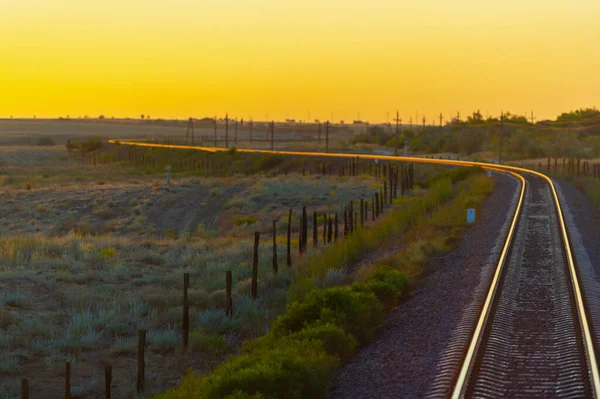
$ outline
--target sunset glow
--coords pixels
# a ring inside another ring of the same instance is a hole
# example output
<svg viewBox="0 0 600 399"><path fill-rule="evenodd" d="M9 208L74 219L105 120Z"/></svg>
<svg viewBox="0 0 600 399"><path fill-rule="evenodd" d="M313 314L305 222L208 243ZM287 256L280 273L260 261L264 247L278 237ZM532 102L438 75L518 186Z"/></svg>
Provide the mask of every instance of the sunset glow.
<svg viewBox="0 0 600 399"><path fill-rule="evenodd" d="M363 1L345 0L203 0L142 1L138 0L0 0L0 117L23 117L94 116L137 117L141 114L167 118L201 117L226 114L243 118L268 119L331 119L349 121L358 118L379 121L392 120L397 108L404 120L424 116L435 118L481 109L482 114L499 114L502 109L518 113L534 111L538 118L553 118L561 112L580 107L600 106L600 3L596 0L506 0L502 1L382 0Z"/></svg>

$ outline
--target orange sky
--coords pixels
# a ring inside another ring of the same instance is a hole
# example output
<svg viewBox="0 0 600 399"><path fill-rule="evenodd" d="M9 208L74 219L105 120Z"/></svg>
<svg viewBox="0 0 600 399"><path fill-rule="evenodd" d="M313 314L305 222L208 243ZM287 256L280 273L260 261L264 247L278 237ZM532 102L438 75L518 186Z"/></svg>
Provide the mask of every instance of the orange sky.
<svg viewBox="0 0 600 399"><path fill-rule="evenodd" d="M399 110L403 120L425 114L429 118L461 112L462 116L478 108L485 114L499 114L502 109L518 113L534 111L538 118L554 118L558 113L578 107L600 106L600 1L533 0L360 0L160 0L0 0L0 117L44 117L88 115L174 117L225 115L259 119L307 118L352 120L358 117L382 122Z"/></svg>

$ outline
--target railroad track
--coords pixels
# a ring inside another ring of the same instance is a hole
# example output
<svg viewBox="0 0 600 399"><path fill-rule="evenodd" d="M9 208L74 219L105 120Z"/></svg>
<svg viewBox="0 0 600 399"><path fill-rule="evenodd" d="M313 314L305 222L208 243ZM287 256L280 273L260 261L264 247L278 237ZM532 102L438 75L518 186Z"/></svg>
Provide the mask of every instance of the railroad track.
<svg viewBox="0 0 600 399"><path fill-rule="evenodd" d="M594 348L582 295L558 198L552 182L541 175L528 175L522 181L521 197L500 259L452 392L452 398L468 397L487 398L555 398L579 398L598 397L598 373Z"/></svg>
<svg viewBox="0 0 600 399"><path fill-rule="evenodd" d="M521 193L511 226L474 328L469 328L466 348L462 347L458 369L452 360L442 364L453 376L444 380L431 396L450 396L454 399L465 397L490 398L598 398L600 394L600 379L596 359L594 343L582 292L574 261L559 199L552 181L541 173L516 167L475 162L358 154L307 153L300 152L239 149L240 152L276 153L291 155L372 159L463 166L480 166L489 170L510 173L521 180ZM207 147L170 146L121 142L126 144L150 147L185 148L213 152L227 149Z"/></svg>

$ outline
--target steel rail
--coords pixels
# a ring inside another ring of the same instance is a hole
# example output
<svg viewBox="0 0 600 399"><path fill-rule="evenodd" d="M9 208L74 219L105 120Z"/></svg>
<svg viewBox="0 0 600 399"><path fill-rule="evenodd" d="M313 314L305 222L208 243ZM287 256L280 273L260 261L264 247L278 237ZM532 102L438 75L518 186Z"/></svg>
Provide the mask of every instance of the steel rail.
<svg viewBox="0 0 600 399"><path fill-rule="evenodd" d="M593 341L573 256L561 205L553 182L548 176L536 171L520 167L481 162L384 155L309 152L250 149L236 149L237 152L319 157L344 158L357 158L386 161L407 162L457 166L478 166L484 169L500 172L508 172L520 179L522 183L520 199L491 285L472 339L452 394L452 398L459 398L463 394L469 370L473 363L475 350L482 334L484 322L489 314L490 302L493 298L502 266L506 258L510 242L514 235L514 229L520 213L525 191L525 179L518 173L525 173L537 176L545 180L550 186L557 211L562 236L579 319L581 326L588 365L591 376L591 384L594 397L600 398L600 374L597 363ZM160 148L189 149L212 153L229 151L229 148L188 146L184 145L167 145L126 141L111 139L109 143L145 147Z"/></svg>
<svg viewBox="0 0 600 399"><path fill-rule="evenodd" d="M452 399L456 399L460 398L464 391L467 381L468 373L472 366L475 358L477 348L481 340L485 324L490 314L493 301L501 280L501 276L510 247L514 237L517 224L520 216L525 194L526 182L524 178L519 174L514 172L509 172L514 176L518 178L521 182L521 191L515 212L501 253L483 306L464 359L451 396Z"/></svg>

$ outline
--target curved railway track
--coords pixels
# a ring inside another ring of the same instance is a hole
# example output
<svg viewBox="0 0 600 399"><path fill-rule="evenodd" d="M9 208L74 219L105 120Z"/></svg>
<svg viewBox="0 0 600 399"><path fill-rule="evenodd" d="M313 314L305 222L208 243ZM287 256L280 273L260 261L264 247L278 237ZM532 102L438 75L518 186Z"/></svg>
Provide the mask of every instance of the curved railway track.
<svg viewBox="0 0 600 399"><path fill-rule="evenodd" d="M485 169L510 173L521 181L521 195L503 249L475 326L470 329L468 343L464 349L458 369L449 363L451 384L432 396L492 398L508 397L513 398L575 398L600 397L600 381L593 340L579 277L573 257L561 205L552 180L538 172L516 167L475 162L392 156L238 149L237 151L309 156L373 159L461 166L479 166ZM123 144L151 147L181 148L212 152L228 150L224 148L162 145L119 141Z"/></svg>
<svg viewBox="0 0 600 399"><path fill-rule="evenodd" d="M553 184L547 177L536 174L522 178L521 198L493 279L452 393L452 398L468 397L489 398L511 397L578 398L597 397L598 387L596 360L585 309L560 206Z"/></svg>

